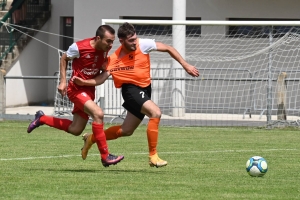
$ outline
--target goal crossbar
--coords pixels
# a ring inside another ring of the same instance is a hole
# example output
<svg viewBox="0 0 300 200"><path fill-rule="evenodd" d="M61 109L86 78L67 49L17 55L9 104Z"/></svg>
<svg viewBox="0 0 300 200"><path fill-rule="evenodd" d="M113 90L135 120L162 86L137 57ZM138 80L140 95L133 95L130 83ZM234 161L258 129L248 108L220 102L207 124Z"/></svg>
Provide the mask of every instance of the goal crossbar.
<svg viewBox="0 0 300 200"><path fill-rule="evenodd" d="M213 20L190 21L180 20L145 20L115 19L102 19L102 24L121 24L125 22L127 22L133 24L143 25L147 24L158 25L204 25L219 26L223 25L236 26L300 26L300 21L229 21L221 20L217 21Z"/></svg>

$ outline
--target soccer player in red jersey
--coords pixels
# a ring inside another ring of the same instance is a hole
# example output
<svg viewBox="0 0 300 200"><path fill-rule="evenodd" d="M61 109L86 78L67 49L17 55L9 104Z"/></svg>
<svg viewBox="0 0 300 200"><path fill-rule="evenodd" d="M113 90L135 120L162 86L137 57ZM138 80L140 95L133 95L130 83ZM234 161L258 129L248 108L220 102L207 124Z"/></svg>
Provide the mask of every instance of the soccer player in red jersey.
<svg viewBox="0 0 300 200"><path fill-rule="evenodd" d="M127 110L127 114L123 123L121 126L115 126L108 128L105 132L107 140L112 140L124 136L130 136L139 125L146 114L149 118L149 121L147 129L147 133L149 152L149 165L152 167L162 167L167 165L167 161L160 159L157 154L158 130L161 116L161 112L159 108L151 99L151 88L150 65L150 57L149 52L154 51L167 52L172 57L181 64L188 74L194 77L199 77L199 70L185 61L175 48L165 44L149 39L141 39L137 38L136 32L133 26L129 23L125 23L118 28L118 36L121 46L108 58L106 71L102 72L98 77L89 80L74 76L72 81L79 85L93 86L102 84L111 74L116 88L122 88L122 95L124 100L123 107ZM82 158L85 159L90 148L95 141L95 135L94 134L84 134L84 146L82 150Z"/></svg>
<svg viewBox="0 0 300 200"><path fill-rule="evenodd" d="M76 136L80 135L85 128L90 115L93 120L92 125L92 130L94 137L94 141L97 145L101 155L102 164L106 167L112 164L116 164L122 160L125 156L116 156L109 153L105 134L103 128L103 110L94 102L95 94L95 86L80 86L75 84L70 80L67 86L66 71L68 61L73 60L72 65L72 75L84 79L92 79L99 75L102 70L103 64L107 57L108 52L111 48L115 38L115 30L111 27L107 25L102 25L97 29L95 37L86 39L73 43L69 48L66 53L63 54L60 61L60 83L58 87L58 90L62 96L67 95L70 101L74 103L73 114L73 121L66 119L57 118L52 116L47 116L41 111L37 111L35 118L29 125L27 130L28 134L41 125L45 124L58 129L63 130Z"/></svg>

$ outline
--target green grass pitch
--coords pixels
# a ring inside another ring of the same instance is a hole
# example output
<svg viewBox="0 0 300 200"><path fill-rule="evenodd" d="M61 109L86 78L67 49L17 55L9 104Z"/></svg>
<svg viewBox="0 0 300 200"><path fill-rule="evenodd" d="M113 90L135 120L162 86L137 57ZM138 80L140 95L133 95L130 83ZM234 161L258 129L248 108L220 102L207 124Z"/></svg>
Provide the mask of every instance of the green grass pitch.
<svg viewBox="0 0 300 200"><path fill-rule="evenodd" d="M86 199L90 200L95 199L152 199L208 199L215 200L234 199L238 200L245 199L269 199L288 200L300 198L300 175L299 171L300 161L300 129L292 128L268 130L255 128L236 128L192 127L185 128L171 127L160 127L158 153L161 158L168 161L168 166L161 168L151 168L148 164L148 153L146 134L146 126L140 126L131 137L126 137L108 142L110 152L124 155L125 159L117 165L104 168L101 164L97 148L93 146L86 161L81 160L80 151L83 143L81 137L76 137L61 131L45 126L41 126L30 134L26 132L28 122L1 121L0 126L0 199L49 199L53 200L64 199ZM247 159L256 155L264 157L268 161L269 170L264 177L251 177L246 173L245 166ZM87 132L91 132L91 124L86 127Z"/></svg>

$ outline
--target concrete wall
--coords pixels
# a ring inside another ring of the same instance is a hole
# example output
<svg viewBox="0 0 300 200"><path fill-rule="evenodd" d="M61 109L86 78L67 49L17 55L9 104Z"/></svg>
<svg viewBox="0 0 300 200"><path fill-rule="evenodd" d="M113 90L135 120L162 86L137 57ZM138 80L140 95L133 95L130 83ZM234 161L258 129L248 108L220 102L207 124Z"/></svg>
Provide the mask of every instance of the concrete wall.
<svg viewBox="0 0 300 200"><path fill-rule="evenodd" d="M38 33L35 37L43 42L32 39L24 49L13 66L10 71L7 72L7 76L53 76L55 72L59 70L58 54L57 50L59 47L60 37L44 33ZM54 98L55 84L55 80L22 80L8 79L6 82L6 106L9 107L21 105L49 103L52 103ZM41 30L47 32L58 34L60 33L60 18L66 16L73 16L74 4L74 0L65 0L61 1L52 1L51 17Z"/></svg>
<svg viewBox="0 0 300 200"><path fill-rule="evenodd" d="M153 16L160 17L172 17L172 0L112 0L108 1L104 0L90 0L86 1L78 0L52 0L52 12L51 17L43 28L44 31L60 34L61 28L61 17L70 16L74 16L74 38L84 38L94 36L96 28L101 25L101 19L118 19L123 16L134 16L149 17ZM282 18L289 19L300 19L300 11L299 13L300 2L296 0L235 0L186 0L186 13L187 17L200 17L204 20L225 20L229 18L274 18L278 19ZM60 38L56 36L40 33L35 36L55 48L50 47L37 41L32 40L22 53L12 69L6 74L12 76L21 75L52 76L59 68L58 54L56 48L60 48ZM53 101L54 97L55 85L54 81L38 80L28 80L24 81L20 80L11 80L6 82L6 102L7 106L12 106L49 101ZM18 87L18 93L15 88L16 84ZM118 40L114 44L119 45Z"/></svg>
<svg viewBox="0 0 300 200"><path fill-rule="evenodd" d="M51 18L48 23L48 31L52 33L61 34L62 29L61 24L61 18L63 17L67 17L74 16L74 1L72 0L52 0L52 9ZM47 58L47 63L45 63L47 66L47 71L49 76L53 76L55 72L59 71L59 64L58 51L55 49L51 48L50 47L47 55L45 55ZM61 49L60 48L61 37L55 36L50 36L49 34L47 43L57 48L57 49ZM55 85L53 81L49 81L47 98L48 97L49 101L53 102L54 100L54 95L53 91L56 91L56 87L52 87Z"/></svg>
<svg viewBox="0 0 300 200"><path fill-rule="evenodd" d="M47 60L48 62L47 54L49 50L48 46L36 40L32 39L21 53L18 58L13 67L8 71L7 76L48 76L47 65ZM23 105L30 104L34 104L38 102L43 102L47 101L47 92L48 80L33 80L11 79L6 79L6 106ZM38 33L35 37L37 39L46 42L48 38L47 34ZM45 24L42 30L47 30L47 24Z"/></svg>

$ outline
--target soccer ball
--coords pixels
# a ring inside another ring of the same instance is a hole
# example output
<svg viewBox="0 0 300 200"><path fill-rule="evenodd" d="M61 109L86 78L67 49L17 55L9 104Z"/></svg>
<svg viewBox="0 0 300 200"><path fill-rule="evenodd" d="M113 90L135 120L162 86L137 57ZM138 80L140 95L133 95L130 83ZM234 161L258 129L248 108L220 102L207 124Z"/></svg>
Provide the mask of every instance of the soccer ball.
<svg viewBox="0 0 300 200"><path fill-rule="evenodd" d="M266 160L262 157L258 156L254 156L247 160L246 165L246 170L250 176L257 177L261 177L265 175L268 170L268 166Z"/></svg>

